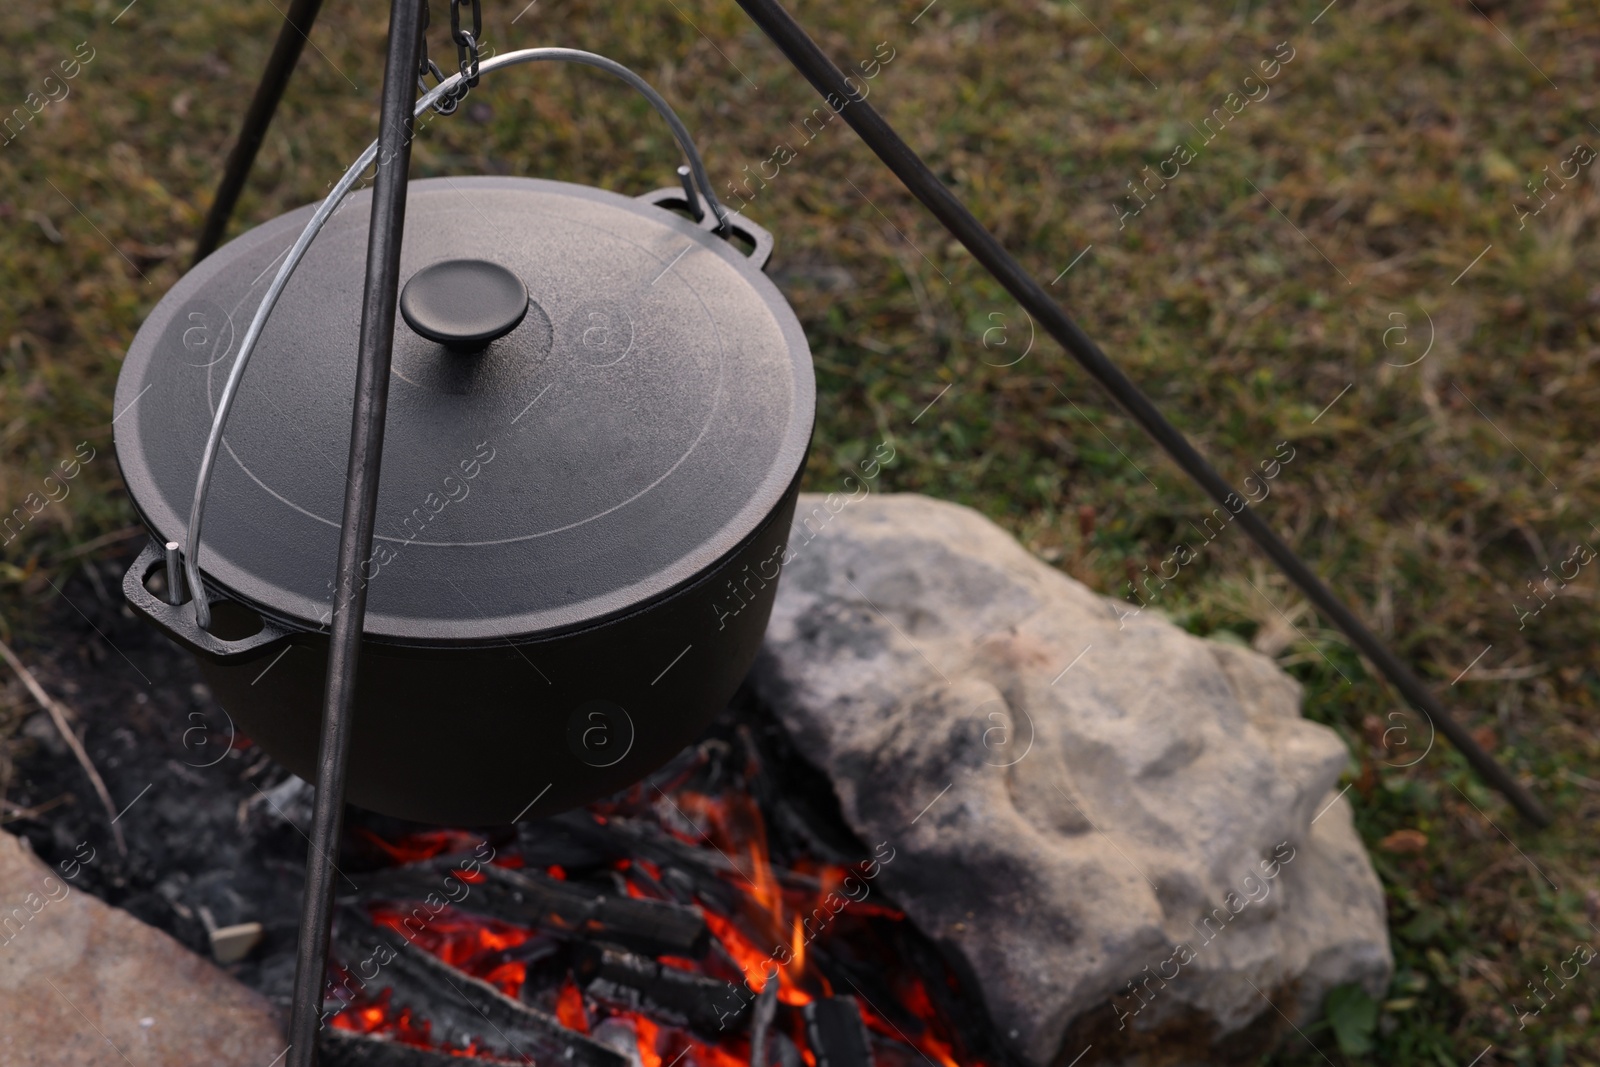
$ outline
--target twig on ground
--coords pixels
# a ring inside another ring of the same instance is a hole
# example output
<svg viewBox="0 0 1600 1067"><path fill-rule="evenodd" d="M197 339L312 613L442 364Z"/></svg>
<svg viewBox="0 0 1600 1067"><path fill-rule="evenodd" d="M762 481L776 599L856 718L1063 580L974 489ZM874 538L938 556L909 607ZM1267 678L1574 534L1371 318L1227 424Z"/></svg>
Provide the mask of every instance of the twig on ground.
<svg viewBox="0 0 1600 1067"><path fill-rule="evenodd" d="M31 672L18 658L6 642L0 639L0 655L18 676L35 700L49 715L84 770L110 817L110 827L118 851L124 857L129 853L120 827L116 824L117 810L104 782L69 724L65 708L45 691Z"/></svg>
<svg viewBox="0 0 1600 1067"><path fill-rule="evenodd" d="M134 525L110 532L65 550L56 557L57 561L62 561L91 553L99 549L146 532L144 525Z"/></svg>
<svg viewBox="0 0 1600 1067"><path fill-rule="evenodd" d="M71 793L64 793L41 804L30 807L24 807L8 800L0 801L0 823L23 819L33 819L73 799Z"/></svg>

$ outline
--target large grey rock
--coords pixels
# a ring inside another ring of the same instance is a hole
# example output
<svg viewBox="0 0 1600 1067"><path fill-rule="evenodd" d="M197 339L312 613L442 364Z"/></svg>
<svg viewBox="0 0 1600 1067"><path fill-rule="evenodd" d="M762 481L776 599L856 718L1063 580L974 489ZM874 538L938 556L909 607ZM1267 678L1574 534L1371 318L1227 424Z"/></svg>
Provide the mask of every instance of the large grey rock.
<svg viewBox="0 0 1600 1067"><path fill-rule="evenodd" d="M82 869L75 859L59 871L46 867L15 837L0 831L0 1055L0 1064L34 1067L265 1067L278 1062L286 1046L266 1001L162 933L73 886ZM78 854L86 862L104 861L87 845Z"/></svg>
<svg viewBox="0 0 1600 1067"><path fill-rule="evenodd" d="M1300 717L1300 687L1262 654L1192 636L1148 611L1134 617L1029 554L1001 529L972 510L910 494L846 501L804 496L755 684L810 760L830 775L846 819L864 841L896 850L879 879L919 926L971 967L998 1027L1033 1064L1066 1063L1093 1042L1093 1063L1215 1063L1242 1060L1285 1028L1284 1016L1304 1027L1333 986L1354 981L1379 996L1392 970L1381 887L1352 826L1350 805L1333 791L1348 754L1333 732Z"/></svg>

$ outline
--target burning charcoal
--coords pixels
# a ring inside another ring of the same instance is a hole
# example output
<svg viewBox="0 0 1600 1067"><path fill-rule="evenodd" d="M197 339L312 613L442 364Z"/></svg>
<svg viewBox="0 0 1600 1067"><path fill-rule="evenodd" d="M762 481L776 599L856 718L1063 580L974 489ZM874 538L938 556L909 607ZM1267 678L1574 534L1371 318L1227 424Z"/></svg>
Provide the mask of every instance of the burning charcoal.
<svg viewBox="0 0 1600 1067"><path fill-rule="evenodd" d="M664 866L670 864L680 866L699 873L737 873L733 863L719 852L684 843L655 823L633 818L614 816L607 822L607 829L625 844L629 853Z"/></svg>
<svg viewBox="0 0 1600 1067"><path fill-rule="evenodd" d="M768 981L756 1001L751 1015L750 1058L749 1063L750 1067L767 1067L771 1060L768 1047L768 1034L775 1015L779 983L775 981Z"/></svg>
<svg viewBox="0 0 1600 1067"><path fill-rule="evenodd" d="M347 967L346 985L352 993L391 989L391 1002L429 1021L436 1038L464 1046L473 1037L495 1055L517 1062L556 1060L568 1067L628 1067L627 1060L611 1049L565 1027L553 1017L509 997L487 983L449 966L389 928L377 926L360 911L347 909L340 914L335 937L335 954Z"/></svg>
<svg viewBox="0 0 1600 1067"><path fill-rule="evenodd" d="M736 862L718 850L685 843L667 832L658 825L638 819L614 816L608 820L607 828L624 841L632 855L649 860L664 868L670 866L681 867L701 877L723 883L716 876L727 876L742 882L747 880L753 872L748 871L746 863ZM782 885L814 891L821 886L815 877L794 872L775 866L771 873Z"/></svg>
<svg viewBox="0 0 1600 1067"><path fill-rule="evenodd" d="M808 960L822 974L837 985L850 984L861 998L876 1009L881 1007L885 1018L908 1033L919 1033L925 1024L923 1020L907 1010L885 978L882 968L869 960L837 958L830 950L831 946L814 942L807 946Z"/></svg>
<svg viewBox="0 0 1600 1067"><path fill-rule="evenodd" d="M690 904L695 900L697 886L696 879L688 872L676 866L662 867L661 884L668 894L681 903Z"/></svg>
<svg viewBox="0 0 1600 1067"><path fill-rule="evenodd" d="M443 901L447 899L457 907L499 917L484 909L484 901L470 899L476 895L482 896L479 885L468 883L454 874L455 864L425 861L353 876L357 889L348 893L341 891L338 899L344 904L353 904L377 898L394 900Z"/></svg>
<svg viewBox="0 0 1600 1067"><path fill-rule="evenodd" d="M808 1041L817 1057L817 1067L872 1067L868 1035L855 998L848 996L817 999L803 1008Z"/></svg>
<svg viewBox="0 0 1600 1067"><path fill-rule="evenodd" d="M628 870L628 878L638 883L646 889L658 896L667 898L681 904L693 904L693 896L681 897L674 891L657 879L641 864L635 864Z"/></svg>
<svg viewBox="0 0 1600 1067"><path fill-rule="evenodd" d="M593 1034L595 1040L612 1048L629 1059L630 1067L642 1067L637 1032L631 1023L620 1018L607 1018L599 1023Z"/></svg>
<svg viewBox="0 0 1600 1067"><path fill-rule="evenodd" d="M748 1016L749 1001L739 1000L731 1011L726 1006L727 983L664 965L627 952L600 945L582 945L576 951L575 970L580 981L587 983L587 991L599 999L610 1001L628 1009L662 1017L710 1036L743 1029Z"/></svg>
<svg viewBox="0 0 1600 1067"><path fill-rule="evenodd" d="M431 895L442 901L441 890L462 910L513 923L536 926L560 935L591 937L651 955L703 956L711 938L700 911L675 903L601 894L581 885L560 881L533 871L514 871L490 865L481 867L482 882L447 884L454 866L450 862L430 861L377 872L361 881L362 896L425 900ZM459 897L454 891L466 887Z"/></svg>
<svg viewBox="0 0 1600 1067"><path fill-rule="evenodd" d="M773 1047L774 1054L772 1061L774 1067L803 1067L803 1059L797 1047L789 1037L781 1033L774 1033L769 1038L769 1044Z"/></svg>
<svg viewBox="0 0 1600 1067"><path fill-rule="evenodd" d="M677 891L685 893L691 901L702 901L713 910L723 914L731 914L738 910L745 897L738 888L730 882L707 870L693 867L664 867L663 878L670 876L677 886Z"/></svg>
<svg viewBox="0 0 1600 1067"><path fill-rule="evenodd" d="M325 1026L317 1036L318 1062L321 1067L461 1067L462 1059L446 1052L417 1047L379 1037ZM528 1062L520 1058L511 1061L490 1060L478 1062Z"/></svg>
<svg viewBox="0 0 1600 1067"><path fill-rule="evenodd" d="M603 865L628 855L627 843L619 840L585 811L573 811L543 819L517 824L519 849L526 864L533 867L546 867L554 865L577 869Z"/></svg>
<svg viewBox="0 0 1600 1067"><path fill-rule="evenodd" d="M668 902L605 895L533 872L509 870L491 866L483 868L486 886L492 886L522 906L523 921L531 915L550 916L585 935L653 955L704 956L711 937L703 916L696 909Z"/></svg>
<svg viewBox="0 0 1600 1067"><path fill-rule="evenodd" d="M652 823L613 815L603 829L619 847L619 856L651 862L661 869L663 886L673 898L687 905L697 897L713 905L719 911L728 912L736 907L739 895L722 876L743 880L743 873L719 852L683 843Z"/></svg>

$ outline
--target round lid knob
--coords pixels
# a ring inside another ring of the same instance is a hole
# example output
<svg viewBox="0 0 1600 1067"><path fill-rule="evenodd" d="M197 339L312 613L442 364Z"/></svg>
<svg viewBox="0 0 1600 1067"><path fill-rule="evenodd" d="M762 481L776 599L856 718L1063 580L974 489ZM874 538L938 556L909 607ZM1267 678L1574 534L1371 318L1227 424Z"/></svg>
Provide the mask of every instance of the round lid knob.
<svg viewBox="0 0 1600 1067"><path fill-rule="evenodd" d="M474 259L459 259L437 262L416 273L403 288L398 306L405 321L415 333L458 351L475 351L508 333L522 321L529 306L529 294L523 282L510 270L491 262Z"/></svg>

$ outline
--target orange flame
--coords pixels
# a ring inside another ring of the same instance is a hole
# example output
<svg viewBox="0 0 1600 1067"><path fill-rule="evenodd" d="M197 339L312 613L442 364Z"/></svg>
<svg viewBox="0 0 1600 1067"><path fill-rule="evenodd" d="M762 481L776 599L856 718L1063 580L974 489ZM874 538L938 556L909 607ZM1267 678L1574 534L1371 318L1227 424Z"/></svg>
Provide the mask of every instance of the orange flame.
<svg viewBox="0 0 1600 1067"><path fill-rule="evenodd" d="M797 915L794 920L791 938L791 946L792 966L796 973L803 973L805 964L805 949L806 941L802 922Z"/></svg>
<svg viewBox="0 0 1600 1067"><path fill-rule="evenodd" d="M834 993L808 946L812 940L850 934L858 921L869 917L903 921L903 912L844 889L852 869L802 858L783 871L773 867L762 811L751 794L736 791L718 796L674 789L668 796L696 831L692 837L664 804L657 811L663 827L686 844L713 850L732 867L723 876L737 892L732 910L715 912L703 899L695 902L723 951L703 960L663 956L660 965L721 980L730 976L729 959L744 979L746 1000L777 980L777 1000L786 1007L778 1026L789 1033L806 1067L819 1067L797 1008ZM396 931L440 959L520 1000L528 978L528 963L507 957L507 951L541 935L536 930L445 908L416 930L403 925L414 915L405 905L371 907L374 920ZM710 1043L604 999L588 1000L569 971L554 996L553 1013L565 1028L590 1034L595 1023L611 1017L632 1027L642 1067L748 1067L747 1038L731 1035ZM917 975L892 968L885 976L904 1011L883 1018L863 1000L858 1005L868 1030L891 1042L913 1047L936 1067L959 1067L953 1033ZM374 1002L358 1001L333 1018L332 1025L458 1055L473 1055L480 1045L473 1039L465 1051L434 1043L427 1022L391 1005L388 989ZM413 862L474 847L482 839L465 831L443 830L409 835L391 844L368 836L398 862ZM637 858L613 860L609 865L633 899L672 899L656 863ZM650 812L650 798L641 792L604 808L614 818L631 819ZM490 861L507 867L524 867L523 857L511 849ZM568 880L568 871L554 865L542 868L552 878ZM546 915L534 927L565 927L555 915ZM464 881L479 882L485 876L456 872ZM608 816L592 810L596 823L605 824Z"/></svg>

